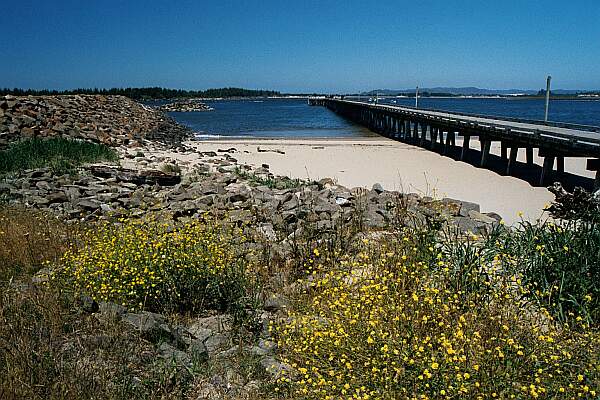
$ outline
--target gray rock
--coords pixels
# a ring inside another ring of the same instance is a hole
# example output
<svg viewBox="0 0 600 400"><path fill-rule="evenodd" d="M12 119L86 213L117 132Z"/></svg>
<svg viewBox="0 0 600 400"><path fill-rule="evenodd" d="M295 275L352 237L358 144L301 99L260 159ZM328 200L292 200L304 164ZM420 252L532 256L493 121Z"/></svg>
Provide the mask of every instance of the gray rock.
<svg viewBox="0 0 600 400"><path fill-rule="evenodd" d="M372 186L372 190L378 194L380 194L384 192L384 190L381 184L377 183L376 183Z"/></svg>
<svg viewBox="0 0 600 400"><path fill-rule="evenodd" d="M266 339L260 339L257 346L251 346L250 353L260 356L264 356L273 354L277 348L276 342Z"/></svg>
<svg viewBox="0 0 600 400"><path fill-rule="evenodd" d="M249 189L245 184L235 183L230 185L225 188L229 193L228 197L228 201L232 203L245 201L249 199L251 195L251 191Z"/></svg>
<svg viewBox="0 0 600 400"><path fill-rule="evenodd" d="M60 203L67 202L68 198L66 194L62 191L59 191L51 193L45 197L48 199L49 203Z"/></svg>
<svg viewBox="0 0 600 400"><path fill-rule="evenodd" d="M45 181L37 181L35 185L38 189L43 190L47 190L47 191L51 190L51 187L49 183Z"/></svg>
<svg viewBox="0 0 600 400"><path fill-rule="evenodd" d="M29 197L28 198L28 202L29 202L38 206L44 206L50 203L50 201L48 198L40 196L34 195Z"/></svg>
<svg viewBox="0 0 600 400"><path fill-rule="evenodd" d="M474 220L468 217L463 217L459 216L454 218L454 224L458 227L461 232L470 232L476 234L481 234L487 232L487 226L485 223Z"/></svg>
<svg viewBox="0 0 600 400"><path fill-rule="evenodd" d="M484 214L498 222L502 221L503 218L498 214L493 212L489 212Z"/></svg>
<svg viewBox="0 0 600 400"><path fill-rule="evenodd" d="M83 199L78 202L77 205L78 206L85 210L89 211L93 211L97 210L100 206L100 204L98 201L91 199Z"/></svg>
<svg viewBox="0 0 600 400"><path fill-rule="evenodd" d="M172 363L179 367L190 368L192 367L192 358L186 353L180 350L179 350L167 343L163 342L160 345L158 349L159 357L170 363Z"/></svg>
<svg viewBox="0 0 600 400"><path fill-rule="evenodd" d="M298 207L299 206L299 202L298 197L292 194L289 195L291 196L286 196L286 197L285 201L282 201L281 208L280 206L281 211L289 211L294 209Z"/></svg>
<svg viewBox="0 0 600 400"><path fill-rule="evenodd" d="M469 212L472 211L480 212L480 205L475 203L463 201L462 202L461 200L460 205L459 215L465 217L469 216Z"/></svg>
<svg viewBox="0 0 600 400"><path fill-rule="evenodd" d="M199 332L200 329L208 329L214 332L218 332L229 331L232 329L232 319L230 315L222 314L198 319L187 329L197 336L198 336L195 332Z"/></svg>
<svg viewBox="0 0 600 400"><path fill-rule="evenodd" d="M224 333L216 333L208 337L204 342L205 346L209 355L212 356L216 354L226 347L230 344L231 340L229 335Z"/></svg>
<svg viewBox="0 0 600 400"><path fill-rule="evenodd" d="M487 224L493 224L497 222L496 219L486 215L474 210L472 210L468 212L468 217L476 221L481 222Z"/></svg>
<svg viewBox="0 0 600 400"><path fill-rule="evenodd" d="M282 374L283 371L290 372L290 367L286 364L282 363L278 361L272 356L264 357L260 362L261 366L265 369L265 371L275 378L279 378Z"/></svg>
<svg viewBox="0 0 600 400"><path fill-rule="evenodd" d="M257 229L258 233L260 233L266 240L270 241L274 241L277 239L277 235L272 224L270 223L262 223Z"/></svg>
<svg viewBox="0 0 600 400"><path fill-rule="evenodd" d="M273 294L266 299L262 308L266 311L274 312L286 309L289 305L289 301L284 295L280 294Z"/></svg>
<svg viewBox="0 0 600 400"><path fill-rule="evenodd" d="M207 348L203 341L199 339L193 341L189 346L187 351L190 355L194 363L199 363L205 361L209 358L209 353Z"/></svg>
<svg viewBox="0 0 600 400"><path fill-rule="evenodd" d="M174 337L170 327L166 322L165 317L159 314L148 312L144 312L140 313L127 313L123 315L122 320L135 328L141 335L143 337L155 343L162 341L172 341Z"/></svg>

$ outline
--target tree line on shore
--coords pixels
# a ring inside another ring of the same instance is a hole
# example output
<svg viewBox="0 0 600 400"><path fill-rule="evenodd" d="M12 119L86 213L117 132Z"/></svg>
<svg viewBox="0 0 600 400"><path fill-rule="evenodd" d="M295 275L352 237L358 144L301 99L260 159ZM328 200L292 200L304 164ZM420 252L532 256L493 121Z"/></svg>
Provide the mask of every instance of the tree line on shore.
<svg viewBox="0 0 600 400"><path fill-rule="evenodd" d="M147 87L145 88L112 88L108 89L88 88L81 88L69 90L54 90L44 89L40 90L13 88L0 88L0 95L5 95L26 96L31 95L35 96L46 95L72 95L79 94L102 95L122 95L135 100L169 99L178 98L217 98L240 97L256 97L277 96L281 92L269 90L256 90L230 87L224 88L218 88L203 90L190 90L172 89L157 87Z"/></svg>

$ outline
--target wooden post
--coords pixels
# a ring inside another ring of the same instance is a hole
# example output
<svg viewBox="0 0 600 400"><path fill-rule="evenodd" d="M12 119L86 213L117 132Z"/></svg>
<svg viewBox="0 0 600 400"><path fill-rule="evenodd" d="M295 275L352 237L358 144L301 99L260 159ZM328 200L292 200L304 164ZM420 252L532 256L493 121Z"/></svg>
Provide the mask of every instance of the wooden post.
<svg viewBox="0 0 600 400"><path fill-rule="evenodd" d="M454 146L455 144L455 131L453 130L449 130L447 134L446 141L446 145L447 147Z"/></svg>
<svg viewBox="0 0 600 400"><path fill-rule="evenodd" d="M532 166L533 164L533 149L531 146L527 146L529 147L526 147L526 161L527 165Z"/></svg>
<svg viewBox="0 0 600 400"><path fill-rule="evenodd" d="M547 155L544 159L543 165L540 178L540 186L544 185L548 179L552 171L554 163L555 156L549 155Z"/></svg>
<svg viewBox="0 0 600 400"><path fill-rule="evenodd" d="M562 173L564 173L564 156L557 156L556 160L557 162L557 172Z"/></svg>
<svg viewBox="0 0 600 400"><path fill-rule="evenodd" d="M427 126L429 126L425 123L421 123L421 131L420 142L420 146L423 147L425 146L425 143L427 131Z"/></svg>
<svg viewBox="0 0 600 400"><path fill-rule="evenodd" d="M588 159L587 162L587 167L586 169L591 171L595 171L594 190L599 190L600 188L600 159Z"/></svg>
<svg viewBox="0 0 600 400"><path fill-rule="evenodd" d="M452 133L451 132L451 128L447 130L446 135L444 146L444 154L448 154L450 146L451 137Z"/></svg>
<svg viewBox="0 0 600 400"><path fill-rule="evenodd" d="M463 143L460 158L460 160L464 160L466 157L468 153L469 149L470 135L463 135Z"/></svg>
<svg viewBox="0 0 600 400"><path fill-rule="evenodd" d="M507 165L506 174L506 175L510 175L514 166L516 162L518 151L518 147L511 147Z"/></svg>
<svg viewBox="0 0 600 400"><path fill-rule="evenodd" d="M507 160L507 144L503 141L501 141L501 159L503 160Z"/></svg>
<svg viewBox="0 0 600 400"><path fill-rule="evenodd" d="M437 137L438 133L438 128L432 126L430 132L431 144L431 148L434 149L436 148Z"/></svg>
<svg viewBox="0 0 600 400"><path fill-rule="evenodd" d="M481 153L482 151L480 165L481 167L485 167L487 163L487 161L490 151L491 142L490 140L486 138L482 139L480 137L481 143Z"/></svg>

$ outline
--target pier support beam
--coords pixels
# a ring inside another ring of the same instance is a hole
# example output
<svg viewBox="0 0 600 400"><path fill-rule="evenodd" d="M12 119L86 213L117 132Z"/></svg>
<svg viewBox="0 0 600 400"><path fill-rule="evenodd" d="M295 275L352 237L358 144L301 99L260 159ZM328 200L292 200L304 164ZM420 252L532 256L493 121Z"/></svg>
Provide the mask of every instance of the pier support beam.
<svg viewBox="0 0 600 400"><path fill-rule="evenodd" d="M600 159L588 159L587 162L587 167L586 169L591 171L595 171L594 190L599 190L600 188Z"/></svg>
<svg viewBox="0 0 600 400"><path fill-rule="evenodd" d="M540 177L540 186L542 186L546 183L550 176L551 175L554 163L555 156L551 155L546 155L544 159L543 165Z"/></svg>
<svg viewBox="0 0 600 400"><path fill-rule="evenodd" d="M422 147L426 146L425 145L427 130L427 124L423 123L421 123L421 129L420 142L420 146Z"/></svg>
<svg viewBox="0 0 600 400"><path fill-rule="evenodd" d="M503 141L501 141L501 159L503 160L507 160L507 143L506 143Z"/></svg>
<svg viewBox="0 0 600 400"><path fill-rule="evenodd" d="M529 147L526 147L526 162L528 166L532 166L534 162L533 161L533 149L531 146L527 146Z"/></svg>
<svg viewBox="0 0 600 400"><path fill-rule="evenodd" d="M517 156L519 147L511 147L508 159L507 167L506 171L506 175L510 175L516 163Z"/></svg>
<svg viewBox="0 0 600 400"><path fill-rule="evenodd" d="M460 158L460 160L465 160L466 157L468 153L469 149L470 135L463 135L463 141L461 153Z"/></svg>
<svg viewBox="0 0 600 400"><path fill-rule="evenodd" d="M564 173L564 156L558 156L556 157L557 167L557 172L562 173Z"/></svg>
<svg viewBox="0 0 600 400"><path fill-rule="evenodd" d="M481 158L480 165L481 167L485 167L487 165L487 161L489 156L491 144L491 141L488 139L480 139L481 141Z"/></svg>

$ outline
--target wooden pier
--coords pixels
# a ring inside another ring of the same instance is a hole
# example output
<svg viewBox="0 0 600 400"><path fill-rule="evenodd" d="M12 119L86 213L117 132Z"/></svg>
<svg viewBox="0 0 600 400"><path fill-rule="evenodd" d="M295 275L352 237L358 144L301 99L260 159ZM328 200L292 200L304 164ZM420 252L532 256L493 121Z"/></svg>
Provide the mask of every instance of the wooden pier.
<svg viewBox="0 0 600 400"><path fill-rule="evenodd" d="M594 189L600 188L600 127L558 123L548 123L510 118L486 117L457 113L418 109L384 104L377 104L334 98L315 97L308 100L310 105L323 106L381 135L445 154L458 154L459 160L464 160L471 150L471 140L476 139L480 142L478 163L482 168L487 166L492 142L501 142L501 158L505 160L506 174L510 175L517 166L517 154L519 149L525 149L527 165L533 166L534 150L538 149L538 155L544 159L538 183L544 185L550 182L554 170L564 173L564 157L587 157L587 169L595 172ZM462 144L457 148L456 137L462 137Z"/></svg>

